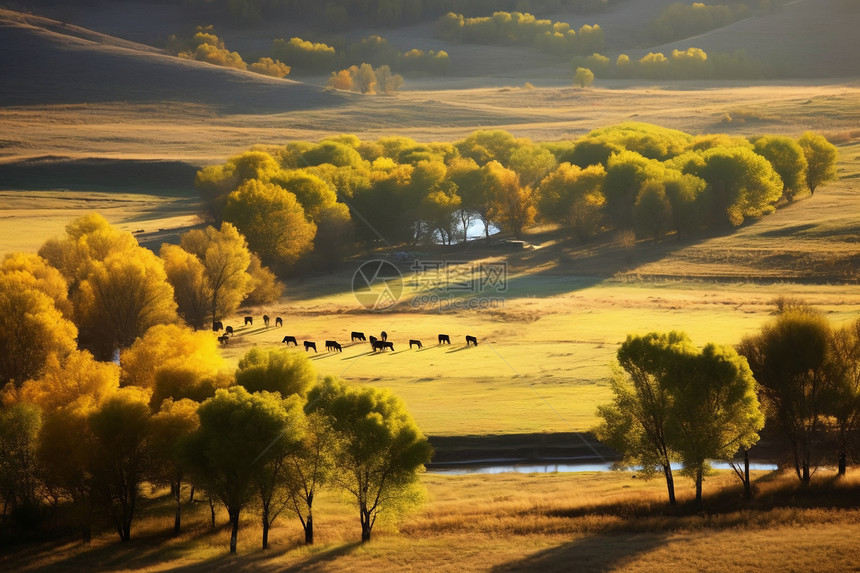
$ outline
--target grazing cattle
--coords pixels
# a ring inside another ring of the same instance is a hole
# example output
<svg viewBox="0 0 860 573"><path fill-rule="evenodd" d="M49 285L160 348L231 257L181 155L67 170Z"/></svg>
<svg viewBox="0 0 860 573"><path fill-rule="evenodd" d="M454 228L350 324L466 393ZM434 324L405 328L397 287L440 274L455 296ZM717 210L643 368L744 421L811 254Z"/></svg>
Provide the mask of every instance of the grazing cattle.
<svg viewBox="0 0 860 573"><path fill-rule="evenodd" d="M327 340L326 342L325 340L326 350L329 351L335 351L342 352L342 348L340 344L339 343L335 341Z"/></svg>
<svg viewBox="0 0 860 573"><path fill-rule="evenodd" d="M394 350L393 342L388 341L384 341L382 342L383 346L383 350L387 348L393 351L391 352L394 352L395 348Z"/></svg>
<svg viewBox="0 0 860 573"><path fill-rule="evenodd" d="M213 323L212 330L217 332L223 329L223 323L220 321L213 321Z"/></svg>
<svg viewBox="0 0 860 573"><path fill-rule="evenodd" d="M393 342L384 341L380 340L374 340L372 343L374 352L379 350L384 351L385 349L389 349L394 350Z"/></svg>
<svg viewBox="0 0 860 573"><path fill-rule="evenodd" d="M466 335L466 343L467 347L471 345L477 346L478 344L476 336Z"/></svg>
<svg viewBox="0 0 860 573"><path fill-rule="evenodd" d="M386 341L388 336L386 331L382 331L380 336L382 341Z"/></svg>
<svg viewBox="0 0 860 573"><path fill-rule="evenodd" d="M307 351L311 348L313 348L315 353L317 352L317 348L316 347L315 342L308 341L304 341L304 345L305 351Z"/></svg>
<svg viewBox="0 0 860 573"><path fill-rule="evenodd" d="M409 346L411 350L414 344L415 345L420 349L423 348L422 344L420 340L411 339L410 341L409 339Z"/></svg>
<svg viewBox="0 0 860 573"><path fill-rule="evenodd" d="M439 334L438 337L438 342L440 345L444 343L450 344L450 339L449 335L445 334Z"/></svg>
<svg viewBox="0 0 860 573"><path fill-rule="evenodd" d="M371 346L375 348L375 345L378 340L376 337L371 335L370 337L369 335L369 341L371 345Z"/></svg>
<svg viewBox="0 0 860 573"><path fill-rule="evenodd" d="M229 336L225 334L218 337L218 341L223 345L227 345L227 344L229 340Z"/></svg>
<svg viewBox="0 0 860 573"><path fill-rule="evenodd" d="M231 337L234 333L234 330L232 326L227 326L225 329L225 334L229 334Z"/></svg>
<svg viewBox="0 0 860 573"><path fill-rule="evenodd" d="M354 331L351 334L351 342L355 342L356 340L361 341L366 341L366 338L364 334L365 333Z"/></svg>
<svg viewBox="0 0 860 573"><path fill-rule="evenodd" d="M275 321L275 325L276 327L280 327L283 326L283 321L281 317L276 317Z"/></svg>
<svg viewBox="0 0 860 573"><path fill-rule="evenodd" d="M253 317L249 316L245 316L247 317L244 317L244 325L253 325Z"/></svg>
<svg viewBox="0 0 860 573"><path fill-rule="evenodd" d="M268 328L270 323L270 319L268 315L264 315L263 318L264 324L266 328Z"/></svg>
<svg viewBox="0 0 860 573"><path fill-rule="evenodd" d="M288 336L290 335L283 337L282 343L286 343L288 347L290 342L294 343L292 344L296 346L297 346L297 341L295 337L293 336Z"/></svg>

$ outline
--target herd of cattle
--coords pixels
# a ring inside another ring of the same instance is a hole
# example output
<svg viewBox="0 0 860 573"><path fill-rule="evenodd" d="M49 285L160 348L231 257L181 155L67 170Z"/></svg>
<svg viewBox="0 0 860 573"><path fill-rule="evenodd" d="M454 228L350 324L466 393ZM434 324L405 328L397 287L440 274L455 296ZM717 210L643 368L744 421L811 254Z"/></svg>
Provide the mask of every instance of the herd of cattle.
<svg viewBox="0 0 860 573"><path fill-rule="evenodd" d="M386 332L382 331L379 338L372 336L366 337L363 332L353 331L350 336L352 342L369 342L373 351L395 350L393 342L387 340L388 336ZM233 327L229 325L225 327L221 321L214 321L212 331L219 332L224 329L224 334L218 336L218 341L225 346L234 332ZM325 340L325 351L336 352L342 352L342 345L335 340ZM281 344L298 346L297 337L288 335L282 339ZM446 334L438 334L438 345L451 344L450 336ZM305 351L313 350L317 352L316 341L303 341ZM476 336L466 335L466 346L477 346L478 342ZM409 349L415 347L423 349L422 342L417 339L409 339ZM253 316L244 316L244 326L253 325ZM263 320L265 327L269 327L271 318L267 315L263 315ZM283 321L281 317L275 317L275 327L283 326Z"/></svg>

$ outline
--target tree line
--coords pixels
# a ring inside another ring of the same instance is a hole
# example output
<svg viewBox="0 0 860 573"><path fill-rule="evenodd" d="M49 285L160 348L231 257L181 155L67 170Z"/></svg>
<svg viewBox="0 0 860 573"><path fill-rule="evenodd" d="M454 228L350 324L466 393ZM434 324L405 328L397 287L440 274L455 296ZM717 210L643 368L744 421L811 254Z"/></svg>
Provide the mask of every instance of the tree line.
<svg viewBox="0 0 860 573"><path fill-rule="evenodd" d="M594 77L622 79L626 78L671 79L681 80L692 79L727 79L760 77L767 74L769 70L759 61L752 58L744 51L732 53L715 53L709 54L699 48L691 47L686 50L674 49L668 57L661 52L650 52L638 60L631 60L627 54L621 54L617 56L614 63L605 55L596 53L586 56L575 56L571 63L573 69L583 68L592 72Z"/></svg>
<svg viewBox="0 0 860 573"><path fill-rule="evenodd" d="M211 527L216 527L216 504L225 507L231 532L230 552L235 554L242 514L253 511L262 527L262 549L268 549L270 528L280 516L291 515L301 524L306 544L314 543L314 499L323 488L338 488L351 496L358 511L361 541L368 541L379 516L395 520L424 499L418 477L433 451L398 397L385 390L355 386L329 376L320 380L306 356L283 349L249 351L231 374L211 335L174 324L153 327L122 354L120 364L95 361L87 351L79 351L62 358L53 353L42 376L3 388L0 415L0 498L4 503L3 526L35 535L61 521L60 508L88 543L94 526L107 525L125 542L130 540L145 486L169 488L174 504L173 535L181 534L183 499L205 501L210 505Z"/></svg>
<svg viewBox="0 0 860 573"><path fill-rule="evenodd" d="M414 244L466 240L471 223L480 220L487 238L492 225L519 236L537 221L559 223L584 242L607 230L634 230L639 237L687 236L705 228L728 228L774 211L779 202L790 201L836 178L837 149L822 136L808 132L796 139L788 136L767 135L745 138L718 134L694 136L675 130L639 123L627 123L595 130L571 142L536 142L499 130L478 131L459 141L423 143L404 137L388 137L366 142L352 135L335 136L316 143L296 141L281 147L258 147L198 172L196 183L216 224L225 221L234 224L266 265L285 271L302 259L330 263L350 250L352 244Z"/></svg>
<svg viewBox="0 0 860 573"><path fill-rule="evenodd" d="M185 59L201 61L215 65L249 71L278 78L282 78L288 75L291 70L289 66L276 59L263 57L249 66L238 52L228 50L223 40L214 34L213 26L198 26L195 34L190 39L179 39L173 34L168 41L168 49L181 58Z"/></svg>
<svg viewBox="0 0 860 573"><path fill-rule="evenodd" d="M710 344L698 349L684 332L652 333L643 336L629 335L617 352L617 365L611 380L613 401L598 408L599 425L593 431L601 441L615 448L623 457L616 467L635 467L647 477L662 472L667 484L669 504L675 504L673 464L681 463L681 474L695 479L697 502L701 503L703 478L710 468L709 461L744 457L745 467L734 461L733 466L743 483L747 498L753 495L749 474L749 450L759 441L759 431L770 426L788 442L789 462L802 486L808 486L817 466L831 460L842 477L856 444L856 434L860 427L860 318L836 329L820 312L801 301L784 297L777 299L777 316L763 326L758 334L745 336L735 348Z"/></svg>
<svg viewBox="0 0 860 573"><path fill-rule="evenodd" d="M546 19L539 19L530 13L497 11L490 16L469 18L451 11L438 20L436 25L438 37L447 41L469 43L511 45L534 47L551 54L562 55L596 53L604 48L604 34L599 25L583 25L576 32L568 23Z"/></svg>
<svg viewBox="0 0 860 573"><path fill-rule="evenodd" d="M619 0L368 0L361 2L346 0L329 0L323 3L305 0L191 0L187 3L205 16L226 16L237 23L246 25L259 23L272 18L297 18L325 25L329 30L342 30L356 24L395 25L411 24L436 18L451 10L471 16L490 13L499 10L520 10L538 13L552 13L568 7L583 12L602 11Z"/></svg>

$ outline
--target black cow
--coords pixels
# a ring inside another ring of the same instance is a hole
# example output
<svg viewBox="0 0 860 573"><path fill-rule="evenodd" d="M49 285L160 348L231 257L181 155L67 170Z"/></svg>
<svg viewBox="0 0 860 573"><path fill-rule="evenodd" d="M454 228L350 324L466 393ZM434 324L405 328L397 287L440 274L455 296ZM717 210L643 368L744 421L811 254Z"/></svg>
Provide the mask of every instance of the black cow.
<svg viewBox="0 0 860 573"><path fill-rule="evenodd" d="M283 326L283 321L281 317L276 317L275 322L276 327L280 327Z"/></svg>
<svg viewBox="0 0 860 573"><path fill-rule="evenodd" d="M449 335L445 334L439 334L438 337L438 342L440 345L444 343L450 344L450 339Z"/></svg>
<svg viewBox="0 0 860 573"><path fill-rule="evenodd" d="M268 315L264 315L263 318L264 324L266 328L268 328L270 323L270 318Z"/></svg>
<svg viewBox="0 0 860 573"><path fill-rule="evenodd" d="M218 341L223 345L227 345L227 344L229 340L229 336L225 334L218 337Z"/></svg>
<svg viewBox="0 0 860 573"><path fill-rule="evenodd" d="M212 330L216 332L217 332L223 329L223 323L220 321L213 321L213 323Z"/></svg>
<svg viewBox="0 0 860 573"><path fill-rule="evenodd" d="M385 349L389 349L394 350L393 342L384 341L380 340L376 340L372 342L374 351L385 351Z"/></svg>
<svg viewBox="0 0 860 573"><path fill-rule="evenodd" d="M411 339L410 341L409 339L409 346L411 350L414 344L415 345L420 349L423 348L422 344L420 340Z"/></svg>
<svg viewBox="0 0 860 573"><path fill-rule="evenodd" d="M288 336L290 335L283 337L282 343L286 343L288 347L290 342L292 342L296 347L297 345L297 341L295 337L293 336Z"/></svg>
<svg viewBox="0 0 860 573"><path fill-rule="evenodd" d="M247 317L244 317L244 325L253 325L253 317L249 316L245 316Z"/></svg>
<svg viewBox="0 0 860 573"><path fill-rule="evenodd" d="M229 334L231 337L234 333L234 331L233 327L228 325L225 329L225 334Z"/></svg>
<svg viewBox="0 0 860 573"><path fill-rule="evenodd" d="M382 341L386 341L388 336L386 331L382 331L380 336Z"/></svg>
<svg viewBox="0 0 860 573"><path fill-rule="evenodd" d="M392 350L393 353L395 349L394 350L393 342L387 341L383 341L383 350L387 348L391 350Z"/></svg>
<svg viewBox="0 0 860 573"><path fill-rule="evenodd" d="M467 347L471 344L475 346L479 345L478 344L476 336L466 335L466 343Z"/></svg>
<svg viewBox="0 0 860 573"><path fill-rule="evenodd" d="M356 340L361 341L366 341L366 338L364 334L365 333L354 331L352 332L351 333L351 342L355 342Z"/></svg>
<svg viewBox="0 0 860 573"><path fill-rule="evenodd" d="M371 345L371 346L375 348L375 345L378 340L375 336L371 335L369 337L369 341Z"/></svg>
<svg viewBox="0 0 860 573"><path fill-rule="evenodd" d="M308 341L304 341L304 345L305 351L307 351L311 348L313 348L315 353L317 352L315 342Z"/></svg>
<svg viewBox="0 0 860 573"><path fill-rule="evenodd" d="M335 351L342 352L342 348L340 344L339 343L335 341L327 340L326 342L325 340L326 350L329 351Z"/></svg>

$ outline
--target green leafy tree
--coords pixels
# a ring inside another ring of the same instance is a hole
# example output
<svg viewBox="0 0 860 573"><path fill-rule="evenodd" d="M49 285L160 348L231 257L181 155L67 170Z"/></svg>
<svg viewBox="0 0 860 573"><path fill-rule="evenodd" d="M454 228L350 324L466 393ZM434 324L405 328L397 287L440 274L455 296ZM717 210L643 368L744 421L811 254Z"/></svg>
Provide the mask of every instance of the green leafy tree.
<svg viewBox="0 0 860 573"><path fill-rule="evenodd" d="M807 131L797 140L807 160L806 182L811 194L822 184L838 179L837 167L838 153L837 148L822 136Z"/></svg>
<svg viewBox="0 0 860 573"><path fill-rule="evenodd" d="M610 384L613 395L612 402L598 407L597 415L602 422L593 430L598 439L612 447L622 455L622 466L641 466L644 475L651 476L660 468L666 480L669 503L675 505L674 478L672 472L672 462L679 458L670 441L670 425L672 421L672 387L669 378L676 364L676 357L687 352L689 341L685 334L677 332L664 333L653 333L643 336L629 335L618 351L617 356L620 368L614 372Z"/></svg>
<svg viewBox="0 0 860 573"><path fill-rule="evenodd" d="M304 397L316 380L316 372L311 362L304 354L292 352L284 349L273 349L265 350L255 347L250 350L240 359L235 376L237 384L242 386L250 392L278 392L285 398L294 394Z"/></svg>
<svg viewBox="0 0 860 573"><path fill-rule="evenodd" d="M775 211L775 204L781 196L783 187L780 177L766 159L746 147L714 147L702 153L700 164L689 163L684 172L692 173L707 182L707 188L702 197L708 204L708 211L717 223L724 221L738 227L747 217L758 217Z"/></svg>
<svg viewBox="0 0 860 573"><path fill-rule="evenodd" d="M4 452L0 458L0 499L3 503L3 517L7 516L7 507L12 509L17 527L37 525L42 486L39 477L40 469L37 458L38 434L42 424L42 417L39 408L31 404L22 402L0 409L0 451Z"/></svg>
<svg viewBox="0 0 860 573"><path fill-rule="evenodd" d="M309 392L308 413L319 412L326 417L334 436L335 451L334 455L338 469L332 478L356 500L360 515L362 542L370 541L372 530L380 513L386 511L395 517L419 486L418 476L432 456L432 448L398 398L386 390L367 387L358 387L329 377Z"/></svg>
<svg viewBox="0 0 860 573"><path fill-rule="evenodd" d="M306 416L307 424L303 442L290 456L286 468L287 475L284 481L287 486L288 504L287 509L295 514L301 522L305 535L305 544L314 544L314 526L313 503L319 488L330 482L336 469L334 456L335 446L333 431L319 411Z"/></svg>
<svg viewBox="0 0 860 573"><path fill-rule="evenodd" d="M746 357L760 389L761 397L771 418L781 427L792 446L796 475L803 485L808 486L816 463L813 457L816 435L821 427L831 380L828 376L827 367L829 359L831 330L825 318L816 312L806 309L790 309L763 326L759 334L745 337L738 347L739 353Z"/></svg>
<svg viewBox="0 0 860 573"><path fill-rule="evenodd" d="M826 413L831 417L837 441L838 457L838 476L844 476L852 443L852 435L860 426L860 320L856 320L832 332L832 352L830 356L829 373L831 379L827 399Z"/></svg>
<svg viewBox="0 0 860 573"><path fill-rule="evenodd" d="M793 200L799 192L806 188L807 161L802 148L794 139L784 136L770 136L759 137L753 141L755 152L764 157L770 162L782 181L783 185L782 196L789 201Z"/></svg>
<svg viewBox="0 0 860 573"><path fill-rule="evenodd" d="M241 513L252 501L258 492L259 480L271 470L271 461L282 455L281 446L297 442L297 420L290 415L298 401L294 398L285 403L279 394L264 392L252 394L239 385L226 389L219 389L213 397L204 401L198 409L200 427L181 442L181 457L195 484L218 498L227 510L231 527L230 554L236 553Z"/></svg>
<svg viewBox="0 0 860 573"><path fill-rule="evenodd" d="M634 228L638 235L651 237L657 239L666 234L670 229L672 222L672 204L667 195L665 186L661 181L649 180L642 184L633 207L633 216Z"/></svg>
<svg viewBox="0 0 860 573"><path fill-rule="evenodd" d="M730 459L739 449L746 450L759 440L758 431L764 427L764 418L756 393L756 383L746 361L731 348L709 344L699 351L691 346L675 358L677 362L675 370L667 379L673 396L671 419L669 425L670 439L684 466L683 473L692 476L696 484L696 501L701 504L703 477L710 468L709 459Z"/></svg>

